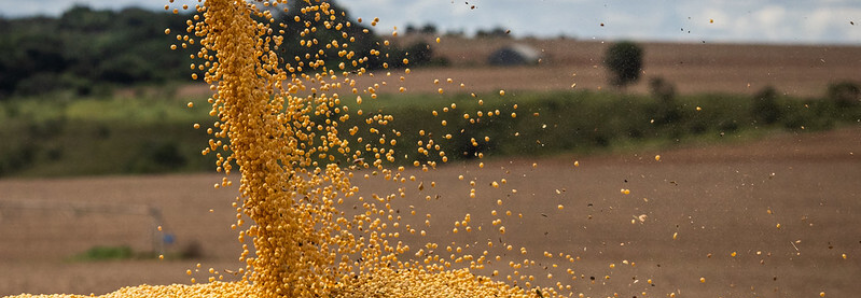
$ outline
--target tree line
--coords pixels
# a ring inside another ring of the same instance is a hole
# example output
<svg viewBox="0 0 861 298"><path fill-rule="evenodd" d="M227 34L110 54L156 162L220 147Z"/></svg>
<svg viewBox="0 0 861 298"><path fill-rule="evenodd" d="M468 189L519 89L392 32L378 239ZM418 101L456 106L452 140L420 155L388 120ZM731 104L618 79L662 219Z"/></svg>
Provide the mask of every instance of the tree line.
<svg viewBox="0 0 861 298"><path fill-rule="evenodd" d="M175 32L183 30L190 15L183 13L157 12L139 8L127 8L119 11L94 9L78 4L57 17L0 18L0 100L16 96L33 96L60 91L69 91L78 96L87 96L107 91L116 86L156 85L168 82L191 82L190 56L198 51L196 46L169 51L169 46L176 41L176 34L165 35L164 30L169 27ZM373 29L352 19L345 10L328 0L339 13L337 23L352 20L349 34L357 39L350 45L357 55L366 56L373 48L389 55L371 56L364 64L353 67L347 63L347 68L364 67L369 70L387 67L404 67L403 59L408 57L411 67L431 62L432 50L430 44L418 43L399 47L395 45L384 46L380 37L374 34ZM332 49L327 49L323 43L306 46L299 45L298 41L306 23L324 29L322 21L314 18L313 13L303 13L298 7L286 13L277 13L278 20L289 25L284 35L285 42L279 49L279 55L289 58L323 50L322 59L330 69L336 69L342 58ZM317 30L305 36L305 40L335 40L334 30Z"/></svg>
<svg viewBox="0 0 861 298"><path fill-rule="evenodd" d="M128 8L117 12L109 10L94 10L85 6L75 6L57 17L36 17L9 19L0 19L0 98L16 95L29 96L61 90L70 90L79 95L88 95L95 92L104 85L129 85L143 83L161 83L171 80L189 78L187 55L178 55L167 50L171 37L164 34L164 28L184 27L187 16L155 12L138 8Z"/></svg>

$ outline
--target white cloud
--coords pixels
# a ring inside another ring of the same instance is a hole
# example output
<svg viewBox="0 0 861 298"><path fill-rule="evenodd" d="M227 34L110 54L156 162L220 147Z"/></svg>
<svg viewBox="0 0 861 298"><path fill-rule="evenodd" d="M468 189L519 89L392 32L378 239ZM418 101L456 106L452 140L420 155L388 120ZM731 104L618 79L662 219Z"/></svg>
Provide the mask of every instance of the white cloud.
<svg viewBox="0 0 861 298"><path fill-rule="evenodd" d="M803 32L808 39L820 38L827 35L834 35L846 40L854 40L861 43L861 12L861 8L843 7L826 7L824 8L818 8L810 12Z"/></svg>
<svg viewBox="0 0 861 298"><path fill-rule="evenodd" d="M767 5L754 12L752 15L758 24L764 27L776 27L787 20L787 13L785 8L780 6L774 5Z"/></svg>
<svg viewBox="0 0 861 298"><path fill-rule="evenodd" d="M787 2L770 1L756 2L733 2L731 6L721 1L715 1L698 4L688 4L679 9L679 14L691 17L690 29L692 33L689 39L699 38L703 40L728 42L787 43L834 43L861 44L858 34L861 27L854 27L849 24L851 17L861 18L861 3L842 0L832 0L816 2L793 1ZM708 19L714 19L714 23L709 23Z"/></svg>

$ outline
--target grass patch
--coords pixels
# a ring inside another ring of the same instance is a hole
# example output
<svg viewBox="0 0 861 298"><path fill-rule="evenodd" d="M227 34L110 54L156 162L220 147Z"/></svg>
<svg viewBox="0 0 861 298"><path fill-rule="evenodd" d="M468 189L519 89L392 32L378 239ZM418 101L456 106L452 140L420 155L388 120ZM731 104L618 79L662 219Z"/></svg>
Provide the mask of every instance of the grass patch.
<svg viewBox="0 0 861 298"><path fill-rule="evenodd" d="M82 253L73 256L69 258L69 261L76 262L114 261L145 258L145 256L134 252L129 246L95 246ZM151 259L151 256L147 257Z"/></svg>
<svg viewBox="0 0 861 298"><path fill-rule="evenodd" d="M144 252L134 251L131 247L126 245L114 246L94 246L84 252L68 257L65 261L72 262L93 262L108 261L131 260L151 260L155 259L168 260L183 260L198 259L203 257L203 253L200 244L196 242L192 242L182 248L178 251L171 251L166 253L160 257L156 252Z"/></svg>

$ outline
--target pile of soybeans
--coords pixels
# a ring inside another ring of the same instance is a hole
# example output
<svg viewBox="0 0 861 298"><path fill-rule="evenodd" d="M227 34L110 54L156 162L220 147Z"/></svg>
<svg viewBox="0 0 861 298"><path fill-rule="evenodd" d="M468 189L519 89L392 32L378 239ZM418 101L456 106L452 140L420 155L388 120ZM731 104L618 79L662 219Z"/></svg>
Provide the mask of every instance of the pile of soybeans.
<svg viewBox="0 0 861 298"><path fill-rule="evenodd" d="M366 113L361 110L363 98L374 100L381 85L356 86L356 76L373 76L364 66L370 57L383 55L387 41L371 52L355 52L351 46L360 36L353 36L346 30L362 22L361 18L352 23L326 2L306 1L294 22L282 23L275 21L272 11L297 9L285 0L248 1L208 0L198 4L185 32L176 35L177 42L172 49L200 46L191 68L197 71L192 78L205 80L213 89L211 116L218 118L207 132L213 136L203 154L217 155L217 170L227 175L217 188L234 185L227 174L241 172L236 203L237 221L234 226L244 250L240 257L248 266L239 270L243 281L223 282L214 276L206 283L160 286L144 285L120 289L101 297L267 297L541 297L574 296L570 286L556 281L556 286L543 288L533 284L535 277L516 270L536 265L535 260L508 261L513 273L504 278L495 270L483 276L472 273L490 262L500 262L502 253L526 255L526 247L515 249L501 237L506 233L501 218L513 214L493 211L493 223L473 223L469 213L456 223L452 233L477 233L483 229L488 243L427 243L421 247L411 247L398 239L404 235L423 237L427 234L421 225L401 224L402 215L417 217L415 209L403 213L392 208L391 201L404 198L405 186L390 195L357 196L358 188L351 183L354 175L375 176L398 183L419 183L414 176L403 177L404 166L393 166L396 157L414 155L407 163L428 172L449 160L439 142L452 136L433 135L431 127L419 132L427 141L418 143L416 152L396 153L393 148L402 132L385 127L396 119L377 111ZM327 65L322 50L284 58L278 48L286 43L324 46L351 62ZM303 37L319 31L333 32L334 40L283 40L282 33L298 28ZM498 110L463 115L466 124L490 117L517 117L513 110L502 116ZM541 257L574 263L575 257L545 252ZM359 212L348 216L339 206L359 206ZM370 140L355 135L361 130L379 138ZM499 188L507 182L503 179L487 187ZM362 125L346 126L356 116ZM347 107L345 101L355 101L358 109ZM463 198L475 197L474 181L472 192ZM430 213L424 223L430 226ZM410 69L400 69L405 76ZM481 140L471 140L476 147ZM359 35L372 33L364 29Z"/></svg>

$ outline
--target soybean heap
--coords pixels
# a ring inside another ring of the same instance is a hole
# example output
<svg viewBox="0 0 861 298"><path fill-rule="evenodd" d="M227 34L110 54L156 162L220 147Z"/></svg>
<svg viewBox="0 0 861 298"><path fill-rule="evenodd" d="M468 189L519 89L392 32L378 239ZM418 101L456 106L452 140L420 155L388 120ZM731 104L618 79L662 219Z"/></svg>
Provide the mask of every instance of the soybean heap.
<svg viewBox="0 0 861 298"><path fill-rule="evenodd" d="M401 132L380 133L393 117L378 112L364 119L370 132L380 138L366 143L361 137L349 139L361 129L357 126L343 130L341 126L353 115L363 116L361 108L352 114L338 92L345 89L358 104L363 103L354 77L370 74L365 67L369 59L387 55L376 49L359 53L350 48L353 42L371 33L367 30L348 30L355 25L326 1L306 0L304 6L288 5L287 0L247 1L209 0L196 5L196 13L187 23L187 34L176 35L182 49L198 43L200 47L191 66L213 90L210 115L218 119L207 131L213 137L202 153L217 155L217 171L230 174L238 167L241 177L236 203L238 239L243 243L250 237L254 250L245 243L241 257L247 264L241 282L223 282L212 279L207 284L127 287L102 297L384 297L532 297L557 296L555 289L528 289L472 274L468 268L450 269L452 262L421 249L410 259L411 247L398 240L401 216L388 203L397 196L374 197L371 203L355 196L358 188L350 184L354 169L369 169L387 178L404 179L397 170L386 168L395 158L394 144ZM327 66L324 49L290 57L278 56L284 43L298 43L309 48L319 45L349 61ZM366 212L349 217L336 207L347 199L358 200ZM273 10L298 9L300 14L313 20L296 16L293 23L277 23ZM438 159L446 162L445 151L431 141L419 145L418 152L426 156L437 150ZM337 33L335 40L319 40L305 35L324 30ZM281 34L298 26L302 40L285 40ZM426 169L437 165L432 158L422 163L417 160L412 164ZM374 99L379 85L361 91ZM479 256L471 268L482 268L486 256ZM232 183L226 175L217 187L229 187ZM470 232L468 213L463 220L463 227ZM472 255L463 254L458 260L476 260ZM407 225L403 231L416 235L416 230ZM425 248L432 250L438 244L428 243Z"/></svg>
<svg viewBox="0 0 861 298"><path fill-rule="evenodd" d="M366 213L348 218L335 207L354 195L357 190L350 182L351 175L337 163L345 158L352 164L364 160L364 154L372 153L370 165L384 175L393 175L383 164L394 160L395 139L387 140L384 133L378 141L364 145L346 140L338 124L347 121L350 116L337 91L347 86L357 93L352 76L364 75L368 55L382 55L379 50L358 54L349 47L359 36L350 36L347 31L353 24L326 2L308 2L300 14L311 16L322 28L296 17L293 24L276 24L270 10L262 10L255 4L238 1L206 1L197 11L205 17L193 23L193 29L203 47L197 56L207 68L203 78L218 92L212 97L211 115L219 117L212 135L230 140L229 146L213 140L204 153L221 149L231 155L218 155L218 170L230 174L234 162L241 173L237 210L255 221L238 237L252 237L255 255L251 256L247 245L242 255L249 265L246 277L256 295L262 297L290 297L367 296L374 293L395 296L432 296L447 297L454 293L469 296L529 296L538 293L472 276L468 270L447 271L441 263L401 260L410 248L397 240L398 234L386 231L389 226L397 227L399 218L387 201L395 197L379 198L377 203L365 204ZM334 67L325 64L322 50L292 57L279 57L277 50L284 42L298 42L303 45L326 44L327 49L338 49L338 56L350 59L349 65L342 63ZM277 34L291 26L303 26L302 36L320 30L329 30L341 33L338 40L309 39L285 41ZM368 122L383 125L392 120L389 115L368 116ZM286 6L286 1L263 2L263 7ZM359 128L352 127L347 135L354 135ZM298 95L310 89L310 95ZM357 103L361 104L361 96L356 96ZM236 226L244 226L240 218ZM371 96L376 97L372 86Z"/></svg>

